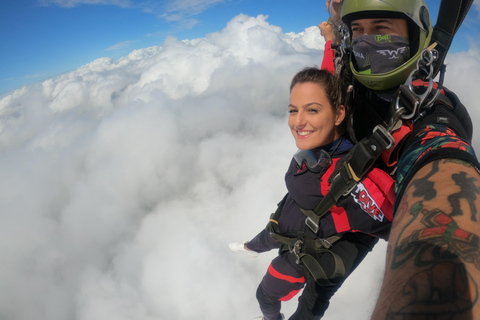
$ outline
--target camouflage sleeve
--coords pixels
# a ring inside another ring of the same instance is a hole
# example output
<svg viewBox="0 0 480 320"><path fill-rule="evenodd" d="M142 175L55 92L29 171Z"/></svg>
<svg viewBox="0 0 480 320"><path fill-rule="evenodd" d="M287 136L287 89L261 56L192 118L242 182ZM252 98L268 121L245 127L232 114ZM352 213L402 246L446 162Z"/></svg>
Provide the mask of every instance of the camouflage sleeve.
<svg viewBox="0 0 480 320"><path fill-rule="evenodd" d="M476 157L474 150L469 142L468 135L465 131L462 124L453 112L443 107L438 107L439 110L433 112L420 122L416 124L411 136L406 143L399 161L396 176L396 181L395 190L396 198L394 210L397 208L399 200L401 199L406 187L413 176L421 167L433 161L441 159L455 159L464 161L473 165L478 170L480 166Z"/></svg>

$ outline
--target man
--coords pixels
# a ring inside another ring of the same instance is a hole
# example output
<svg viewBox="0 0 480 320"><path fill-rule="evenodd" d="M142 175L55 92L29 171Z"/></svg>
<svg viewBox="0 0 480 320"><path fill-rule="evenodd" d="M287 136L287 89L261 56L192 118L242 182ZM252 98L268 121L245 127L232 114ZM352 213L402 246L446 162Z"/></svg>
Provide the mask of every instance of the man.
<svg viewBox="0 0 480 320"><path fill-rule="evenodd" d="M383 154L384 161L393 167L398 160L396 174L396 200L394 220L389 240L385 275L379 298L372 319L480 319L479 289L480 285L480 256L479 252L480 218L480 181L479 166L471 145L471 121L466 111L454 94L446 90L437 96L428 83L412 83L413 89L402 92L420 97L420 107L409 110L410 116L403 118L403 126L394 130L395 146ZM415 69L423 50L429 46L432 30L428 9L423 0L344 0L341 12L342 21L348 26L351 37L350 69L353 88L353 125L358 140L371 135L376 125L388 126L397 109L391 106L401 106L405 103L399 98L398 89L409 77L410 72ZM433 92L423 101L422 95L426 88Z"/></svg>

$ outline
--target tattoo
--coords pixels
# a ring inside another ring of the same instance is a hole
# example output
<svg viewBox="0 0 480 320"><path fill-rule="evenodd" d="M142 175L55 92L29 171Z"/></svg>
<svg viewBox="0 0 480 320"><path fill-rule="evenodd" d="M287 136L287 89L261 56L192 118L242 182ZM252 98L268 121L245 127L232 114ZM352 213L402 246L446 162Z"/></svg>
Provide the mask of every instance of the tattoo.
<svg viewBox="0 0 480 320"><path fill-rule="evenodd" d="M471 310L478 298L478 290L472 279L469 276L463 264L451 262L442 262L426 270L419 272L409 279L403 289L393 300L387 313L386 319L393 320L416 319L420 320L435 319L445 320L464 319L474 319L471 317Z"/></svg>
<svg viewBox="0 0 480 320"><path fill-rule="evenodd" d="M433 162L431 170L426 176L412 181L409 189L414 188L411 194L415 197L424 199L417 202L409 207L408 196L404 196L399 208L402 215L409 213L412 217L400 233L398 239L393 248L392 270L400 267L413 258L416 267L423 267L457 257L464 259L466 262L473 263L477 270L480 270L479 236L468 231L461 229L452 217L463 214L460 203L460 199L466 199L470 207L473 221L476 221L476 208L475 201L480 191L475 184L478 180L473 177L467 178L466 172L462 171L451 176L456 185L460 187L460 191L449 195L448 199L452 208L450 215L439 209L427 210L423 207L424 201L435 199L436 193L434 183L427 180L439 171L439 162ZM410 236L404 237L402 235L411 223L419 218L425 227L411 232Z"/></svg>
<svg viewBox="0 0 480 320"><path fill-rule="evenodd" d="M412 181L412 186L415 187L415 191L413 192L413 196L418 197L422 197L426 200L430 200L434 198L437 194L435 189L434 188L434 182L428 181L429 178L433 175L439 171L439 163L437 162L433 162L432 165L432 170L425 177Z"/></svg>
<svg viewBox="0 0 480 320"><path fill-rule="evenodd" d="M428 209L423 205L431 205L437 196L434 182L428 180L439 171L439 162L433 162L431 170L426 176L411 182L409 188L405 193L399 207L400 214L404 215L403 220L410 219L402 229L396 241L392 246L392 258L391 269L397 269L412 261L414 266L424 269L411 277L392 301L385 319L394 320L401 320L412 319L420 320L435 319L448 320L473 319L472 308L478 301L478 287L475 281L468 272L463 261L471 264L480 271L480 236L459 227L453 217L463 215L462 205L468 204L471 211L471 220L476 221L477 212L475 201L480 193L480 188L476 187L477 179L469 176L463 171L452 174L451 178L461 190L448 196L448 200L452 209L451 214L439 209ZM423 228L415 230L409 228L413 223L418 224L418 220ZM416 198L421 198L416 203L411 202Z"/></svg>
<svg viewBox="0 0 480 320"><path fill-rule="evenodd" d="M480 262L479 237L476 235L458 227L457 223L448 215L437 209L430 211L423 209L421 202L417 202L412 208L411 213L415 220L421 211L423 215L422 222L426 227L422 229L413 231L410 235L395 246L392 264L393 269L398 268L414 257L415 266L421 267L426 266L446 260L450 260L458 257L464 259L466 262L473 263L478 270L480 270Z"/></svg>
<svg viewBox="0 0 480 320"><path fill-rule="evenodd" d="M467 179L466 173L462 171L462 172L452 175L452 178L455 182L461 189L459 192L452 194L448 196L448 200L451 204L452 208L451 216L455 216L462 215L463 213L460 206L460 199L466 199L470 207L471 213L471 219L476 222L476 216L477 210L474 202L477 198L476 194L480 194L480 190L476 187L474 183L477 179L473 177Z"/></svg>

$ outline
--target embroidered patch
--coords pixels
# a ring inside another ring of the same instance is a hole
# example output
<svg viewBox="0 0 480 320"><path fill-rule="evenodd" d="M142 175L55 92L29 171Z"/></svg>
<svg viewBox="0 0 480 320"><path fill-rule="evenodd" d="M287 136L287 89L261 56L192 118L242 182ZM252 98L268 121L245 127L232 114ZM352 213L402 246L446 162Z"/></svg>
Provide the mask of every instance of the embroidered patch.
<svg viewBox="0 0 480 320"><path fill-rule="evenodd" d="M358 183L355 189L351 193L352 197L353 197L355 202L368 214L375 220L382 222L384 218L384 214L376 203L373 198L363 184L364 183Z"/></svg>

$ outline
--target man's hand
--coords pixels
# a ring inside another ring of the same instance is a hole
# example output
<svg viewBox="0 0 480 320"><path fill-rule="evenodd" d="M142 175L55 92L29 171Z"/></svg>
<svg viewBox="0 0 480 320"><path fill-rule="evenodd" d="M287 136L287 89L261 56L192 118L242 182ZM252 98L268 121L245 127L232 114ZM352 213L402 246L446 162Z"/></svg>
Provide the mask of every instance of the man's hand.
<svg viewBox="0 0 480 320"><path fill-rule="evenodd" d="M326 22L322 22L319 26L320 32L323 37L324 37L325 41L326 42L332 40L333 40L333 33L332 29L331 24L330 24Z"/></svg>

